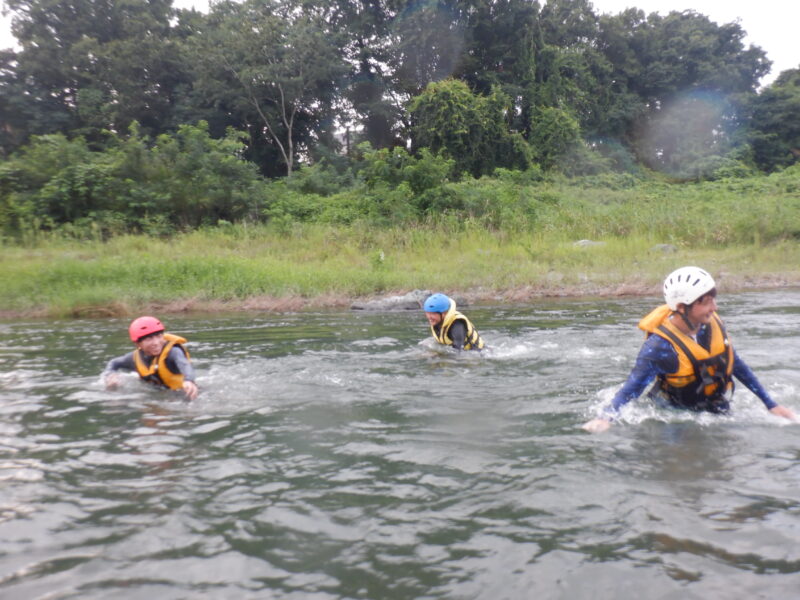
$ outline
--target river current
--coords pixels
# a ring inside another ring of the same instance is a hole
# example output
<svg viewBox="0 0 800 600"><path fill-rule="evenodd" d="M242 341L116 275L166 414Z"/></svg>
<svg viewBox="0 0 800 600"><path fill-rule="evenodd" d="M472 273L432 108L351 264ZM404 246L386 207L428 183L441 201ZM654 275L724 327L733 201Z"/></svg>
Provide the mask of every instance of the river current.
<svg viewBox="0 0 800 600"><path fill-rule="evenodd" d="M698 415L656 408L645 399L632 403L608 433L591 435L579 427L609 401L628 374L643 338L635 324L659 299L570 300L464 308L488 344L483 355L453 352L432 344L422 312L372 313L342 311L210 316L160 315L170 331L187 337L202 394L191 404L126 376L120 389L106 392L98 376L108 359L128 352L127 319L0 322L0 597L5 600L118 599L396 599L793 598L800 597L800 426L770 415L757 398L740 385L731 416ZM718 302L734 344L776 400L800 413L800 290L723 295Z"/></svg>

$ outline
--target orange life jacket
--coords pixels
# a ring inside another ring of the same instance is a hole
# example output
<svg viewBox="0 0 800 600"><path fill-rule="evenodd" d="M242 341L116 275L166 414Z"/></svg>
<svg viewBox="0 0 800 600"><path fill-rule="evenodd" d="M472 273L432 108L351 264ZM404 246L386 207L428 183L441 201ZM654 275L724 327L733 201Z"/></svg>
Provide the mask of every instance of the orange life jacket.
<svg viewBox="0 0 800 600"><path fill-rule="evenodd" d="M733 381L732 376L734 364L733 349L724 326L716 311L712 316L710 323L710 341L708 350L677 328L670 318L673 313L667 305L662 305L643 318L638 325L649 335L655 334L670 342L677 354L679 363L677 371L660 376L661 387L668 396L682 405L689 406L707 400L716 400L729 396L733 389Z"/></svg>
<svg viewBox="0 0 800 600"><path fill-rule="evenodd" d="M172 390L181 390L183 385L184 379L183 374L177 373L173 373L166 365L166 359L171 349L177 345L184 353L189 360L190 356L189 353L183 345L187 343L187 339L166 332L164 336L167 341L159 355L148 364L139 349L135 350L133 354L134 362L139 376L149 382L162 385Z"/></svg>

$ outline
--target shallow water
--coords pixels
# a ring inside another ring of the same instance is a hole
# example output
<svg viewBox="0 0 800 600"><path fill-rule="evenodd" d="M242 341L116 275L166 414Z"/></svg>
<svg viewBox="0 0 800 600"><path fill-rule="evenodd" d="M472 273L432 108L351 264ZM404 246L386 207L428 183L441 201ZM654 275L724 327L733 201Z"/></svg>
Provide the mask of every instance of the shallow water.
<svg viewBox="0 0 800 600"><path fill-rule="evenodd" d="M628 373L643 337L634 324L656 303L656 299L541 302L530 306L483 307L466 310L490 346L483 356L451 354L423 341L427 328L422 313L371 314L344 312L208 317L164 317L170 330L188 337L202 392L191 404L127 378L119 391L104 391L98 376L108 358L128 352L124 320L0 322L0 596L5 599L366 598L375 600L417 598L795 598L800 588L800 475L797 426L772 416L743 386L736 391L734 415L721 417L659 410L642 400L627 408L622 422L603 435L589 435L578 427L611 398ZM800 291L723 296L719 306L737 348L777 401L800 412Z"/></svg>

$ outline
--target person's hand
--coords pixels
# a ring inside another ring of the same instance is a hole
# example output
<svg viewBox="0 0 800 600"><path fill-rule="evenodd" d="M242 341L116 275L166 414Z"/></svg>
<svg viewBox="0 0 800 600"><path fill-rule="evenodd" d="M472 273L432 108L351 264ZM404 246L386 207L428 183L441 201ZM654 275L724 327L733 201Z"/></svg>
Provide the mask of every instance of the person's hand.
<svg viewBox="0 0 800 600"><path fill-rule="evenodd" d="M105 385L107 390L113 390L117 388L120 384L120 377L118 373L109 373L105 378Z"/></svg>
<svg viewBox="0 0 800 600"><path fill-rule="evenodd" d="M781 405L777 405L768 411L773 414L787 419L791 421L797 421L797 418L793 411L790 409Z"/></svg>
<svg viewBox="0 0 800 600"><path fill-rule="evenodd" d="M197 398L199 391L197 385L192 381L183 381L182 387L185 394L188 400L193 400Z"/></svg>
<svg viewBox="0 0 800 600"><path fill-rule="evenodd" d="M583 429L591 433L601 433L606 431L611 427L611 422L607 419L600 417L593 419L581 426Z"/></svg>

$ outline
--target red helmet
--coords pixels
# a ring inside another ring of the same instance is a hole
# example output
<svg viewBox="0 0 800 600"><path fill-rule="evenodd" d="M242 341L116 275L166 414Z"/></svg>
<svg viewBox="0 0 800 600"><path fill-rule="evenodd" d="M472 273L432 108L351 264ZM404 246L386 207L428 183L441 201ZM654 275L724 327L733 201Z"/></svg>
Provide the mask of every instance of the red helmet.
<svg viewBox="0 0 800 600"><path fill-rule="evenodd" d="M145 336L164 331L165 329L162 323L156 318L149 316L143 316L134 320L129 327L129 333L131 340L135 343Z"/></svg>

